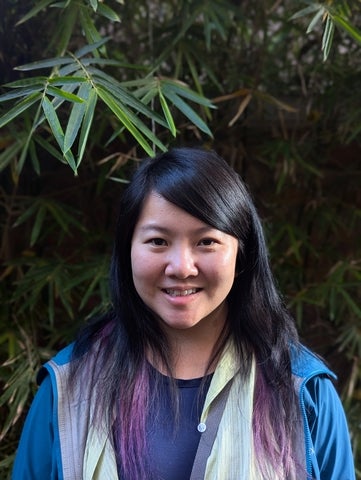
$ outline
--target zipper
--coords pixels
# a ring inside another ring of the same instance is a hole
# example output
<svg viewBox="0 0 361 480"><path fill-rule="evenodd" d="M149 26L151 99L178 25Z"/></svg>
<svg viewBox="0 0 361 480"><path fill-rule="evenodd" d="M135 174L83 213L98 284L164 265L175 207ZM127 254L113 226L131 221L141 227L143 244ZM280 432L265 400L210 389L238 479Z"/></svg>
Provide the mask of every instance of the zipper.
<svg viewBox="0 0 361 480"><path fill-rule="evenodd" d="M307 480L312 480L312 464L311 455L315 455L315 451L311 453L311 434L309 426L308 421L304 399L304 390L308 381L314 377L325 374L331 376L336 377L333 373L327 370L320 369L314 371L310 374L303 378L299 390L299 399L304 425L305 447L306 464Z"/></svg>
<svg viewBox="0 0 361 480"><path fill-rule="evenodd" d="M305 449L307 480L312 479L312 464L310 452L311 448L311 434L308 423L305 404L303 396L303 393L306 383L313 375L303 381L300 388L299 393L299 398L300 406L303 418L304 427L305 445Z"/></svg>

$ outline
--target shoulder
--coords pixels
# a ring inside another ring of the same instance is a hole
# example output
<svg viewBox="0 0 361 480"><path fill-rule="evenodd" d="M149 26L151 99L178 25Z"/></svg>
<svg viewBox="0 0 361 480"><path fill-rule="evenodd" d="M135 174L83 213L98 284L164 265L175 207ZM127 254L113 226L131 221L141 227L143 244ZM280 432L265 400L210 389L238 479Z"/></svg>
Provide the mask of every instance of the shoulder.
<svg viewBox="0 0 361 480"><path fill-rule="evenodd" d="M292 374L300 379L306 380L311 378L315 376L320 376L325 375L332 378L336 379L336 376L329 368L321 358L313 352L301 344L299 345L291 347L291 364Z"/></svg>
<svg viewBox="0 0 361 480"><path fill-rule="evenodd" d="M304 427L307 469L313 472L313 478L326 478L330 480L354 480L354 472L353 459L347 422L344 410L339 396L332 381L336 376L317 355L302 345L291 349L292 370L295 386L298 392Z"/></svg>
<svg viewBox="0 0 361 480"><path fill-rule="evenodd" d="M61 350L54 356L52 360L59 366L64 365L70 362L71 361L74 348L74 343L72 343L67 346Z"/></svg>
<svg viewBox="0 0 361 480"><path fill-rule="evenodd" d="M61 350L53 357L41 367L37 375L37 383L40 385L47 376L53 372L54 368L58 367L62 367L70 364L73 356L74 343L72 343L67 346Z"/></svg>

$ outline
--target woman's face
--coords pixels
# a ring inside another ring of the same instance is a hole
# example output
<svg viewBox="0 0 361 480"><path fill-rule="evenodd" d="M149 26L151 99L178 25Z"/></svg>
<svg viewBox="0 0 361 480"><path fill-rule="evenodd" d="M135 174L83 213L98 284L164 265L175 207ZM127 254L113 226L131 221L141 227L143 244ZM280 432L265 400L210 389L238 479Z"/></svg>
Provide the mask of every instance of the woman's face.
<svg viewBox="0 0 361 480"><path fill-rule="evenodd" d="M226 298L233 284L238 246L237 239L204 223L168 201L154 191L147 198L134 231L131 248L131 262L134 285L140 297L159 319L166 333L171 334L174 329L191 329L195 327L208 329L213 325L223 328L227 313Z"/></svg>

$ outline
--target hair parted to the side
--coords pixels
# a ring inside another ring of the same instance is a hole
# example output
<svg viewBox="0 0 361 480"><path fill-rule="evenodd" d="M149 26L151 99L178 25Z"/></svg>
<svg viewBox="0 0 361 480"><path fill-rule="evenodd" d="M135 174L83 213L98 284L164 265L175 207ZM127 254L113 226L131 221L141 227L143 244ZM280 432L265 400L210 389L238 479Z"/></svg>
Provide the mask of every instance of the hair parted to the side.
<svg viewBox="0 0 361 480"><path fill-rule="evenodd" d="M80 357L97 338L97 356L98 375L93 376L94 392L97 397L98 413L109 412L108 425L113 425L116 450L123 477L130 480L152 479L152 472L147 457L145 430L149 403L156 400L156 394L149 389L149 369L146 352L152 351L163 363L171 374L170 358L167 341L156 319L137 294L133 283L130 252L133 233L146 199L151 192L155 192L190 214L213 227L237 238L239 245L236 277L228 298L229 309L227 336L231 336L237 347L243 374L249 371L252 354L256 357L257 371L253 426L256 454L261 472L264 458L284 479L297 467L292 443L299 425L299 409L291 378L290 347L299 345L295 327L277 292L271 271L262 227L252 199L238 174L220 157L212 151L190 148L177 148L141 162L122 198L116 230L111 269L111 286L113 310L83 332L76 343L74 357Z"/></svg>

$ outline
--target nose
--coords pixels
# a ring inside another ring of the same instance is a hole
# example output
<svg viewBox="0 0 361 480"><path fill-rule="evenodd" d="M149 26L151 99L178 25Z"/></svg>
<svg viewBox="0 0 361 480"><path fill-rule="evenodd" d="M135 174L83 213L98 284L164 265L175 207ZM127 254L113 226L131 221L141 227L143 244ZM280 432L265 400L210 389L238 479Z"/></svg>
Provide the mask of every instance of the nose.
<svg viewBox="0 0 361 480"><path fill-rule="evenodd" d="M195 257L190 248L182 246L172 248L169 254L166 265L165 270L165 275L176 277L180 279L184 279L198 274L198 269L196 263Z"/></svg>

